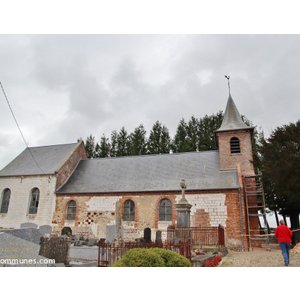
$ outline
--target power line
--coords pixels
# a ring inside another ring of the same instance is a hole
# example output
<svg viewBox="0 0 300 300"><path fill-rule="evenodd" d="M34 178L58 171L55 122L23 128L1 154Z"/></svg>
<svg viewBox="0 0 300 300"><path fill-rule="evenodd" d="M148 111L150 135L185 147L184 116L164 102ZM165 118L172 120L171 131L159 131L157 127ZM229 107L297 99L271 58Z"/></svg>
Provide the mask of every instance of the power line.
<svg viewBox="0 0 300 300"><path fill-rule="evenodd" d="M18 129L20 133L25 145L29 152L32 158L36 165L40 170L44 175L45 173L38 163L34 157L32 152L30 148L29 149L28 144L17 121L16 117L13 111L7 96L1 81L0 80L0 85L5 98L11 113Z"/></svg>
<svg viewBox="0 0 300 300"><path fill-rule="evenodd" d="M0 82L1 88L5 97L7 103L9 107L11 113L17 126L23 140L27 149L28 145L23 134L19 125L16 118L11 106L9 102L8 98L6 94L3 86L1 82L0 80Z"/></svg>

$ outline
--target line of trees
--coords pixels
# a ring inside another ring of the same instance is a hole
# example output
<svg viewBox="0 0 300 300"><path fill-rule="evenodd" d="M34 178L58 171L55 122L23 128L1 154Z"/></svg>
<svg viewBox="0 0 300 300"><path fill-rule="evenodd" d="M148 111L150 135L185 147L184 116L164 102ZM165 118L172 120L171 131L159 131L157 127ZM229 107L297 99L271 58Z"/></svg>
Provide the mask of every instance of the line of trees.
<svg viewBox="0 0 300 300"><path fill-rule="evenodd" d="M134 155L156 154L169 153L170 151L177 152L182 152L210 150L216 150L217 146L214 133L221 125L223 117L223 112L218 112L217 114L207 115L199 119L192 116L188 122L183 119L179 122L175 136L171 138L168 128L159 121L156 121L153 125L148 137L144 126L141 124L130 133L123 127L119 131L113 130L109 138L103 133L99 141L96 141L96 137L91 134L86 138L84 142L87 154L89 158L95 158L114 157Z"/></svg>

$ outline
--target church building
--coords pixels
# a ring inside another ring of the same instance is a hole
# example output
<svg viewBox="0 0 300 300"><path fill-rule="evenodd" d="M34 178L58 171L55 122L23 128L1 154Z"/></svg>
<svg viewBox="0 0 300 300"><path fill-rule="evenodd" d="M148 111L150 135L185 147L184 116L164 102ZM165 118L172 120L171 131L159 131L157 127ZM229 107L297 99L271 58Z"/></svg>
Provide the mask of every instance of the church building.
<svg viewBox="0 0 300 300"><path fill-rule="evenodd" d="M229 247L244 247L247 242L248 226L248 219L243 185L245 176L254 176L252 142L254 128L246 125L243 121L231 96L229 95L222 125L215 133L219 150L208 151L92 159L87 159L83 143L28 148L0 172L0 193L1 198L0 227L11 228L19 228L21 223L30 222L40 225L52 225L54 233L60 234L64 228L68 228L75 234L111 240L118 235L125 241L131 241L143 237L145 229L149 230L153 241L158 231L162 233L162 239L165 239L168 226L176 226L176 205L181 198L180 183L184 180L186 184L185 198L191 206L190 222L192 227L200 227L223 226L225 230L225 245Z"/></svg>

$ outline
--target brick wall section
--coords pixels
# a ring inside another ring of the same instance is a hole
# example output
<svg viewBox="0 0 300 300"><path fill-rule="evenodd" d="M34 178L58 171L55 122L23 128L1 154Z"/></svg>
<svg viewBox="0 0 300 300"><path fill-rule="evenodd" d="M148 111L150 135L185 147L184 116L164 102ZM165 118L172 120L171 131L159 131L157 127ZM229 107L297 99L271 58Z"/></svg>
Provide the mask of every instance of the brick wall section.
<svg viewBox="0 0 300 300"><path fill-rule="evenodd" d="M87 157L83 142L81 142L71 155L59 170L57 174L57 179L56 190L60 188L67 180L73 172L77 166L80 161L81 160L85 160L88 158Z"/></svg>
<svg viewBox="0 0 300 300"><path fill-rule="evenodd" d="M245 234L241 232L240 223L240 213L239 200L239 196L237 192L231 192L226 194L226 202L228 217L227 215L226 225L225 236L226 240L230 243L231 247L235 248L239 248L242 247L242 239L241 234Z"/></svg>
<svg viewBox="0 0 300 300"><path fill-rule="evenodd" d="M250 130L239 130L236 131L217 132L217 136L219 148L220 158L220 169L223 170L232 169L236 169L237 165L240 164L242 175L254 175L253 162L252 164L253 159L252 146L251 134ZM240 141L240 147L241 153L231 154L230 145L230 139L233 137L237 137Z"/></svg>
<svg viewBox="0 0 300 300"><path fill-rule="evenodd" d="M192 225L193 223L195 227L210 227L210 217L208 212L207 212L203 209L197 209L195 213L192 217Z"/></svg>

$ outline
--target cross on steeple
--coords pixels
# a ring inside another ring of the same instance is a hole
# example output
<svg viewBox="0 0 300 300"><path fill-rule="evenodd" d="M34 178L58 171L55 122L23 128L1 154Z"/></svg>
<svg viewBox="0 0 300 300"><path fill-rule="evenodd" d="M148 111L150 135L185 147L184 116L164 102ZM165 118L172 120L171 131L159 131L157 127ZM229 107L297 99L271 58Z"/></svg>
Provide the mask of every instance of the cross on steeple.
<svg viewBox="0 0 300 300"><path fill-rule="evenodd" d="M230 76L229 75L225 75L225 77L228 81L228 85L229 93L230 95Z"/></svg>

